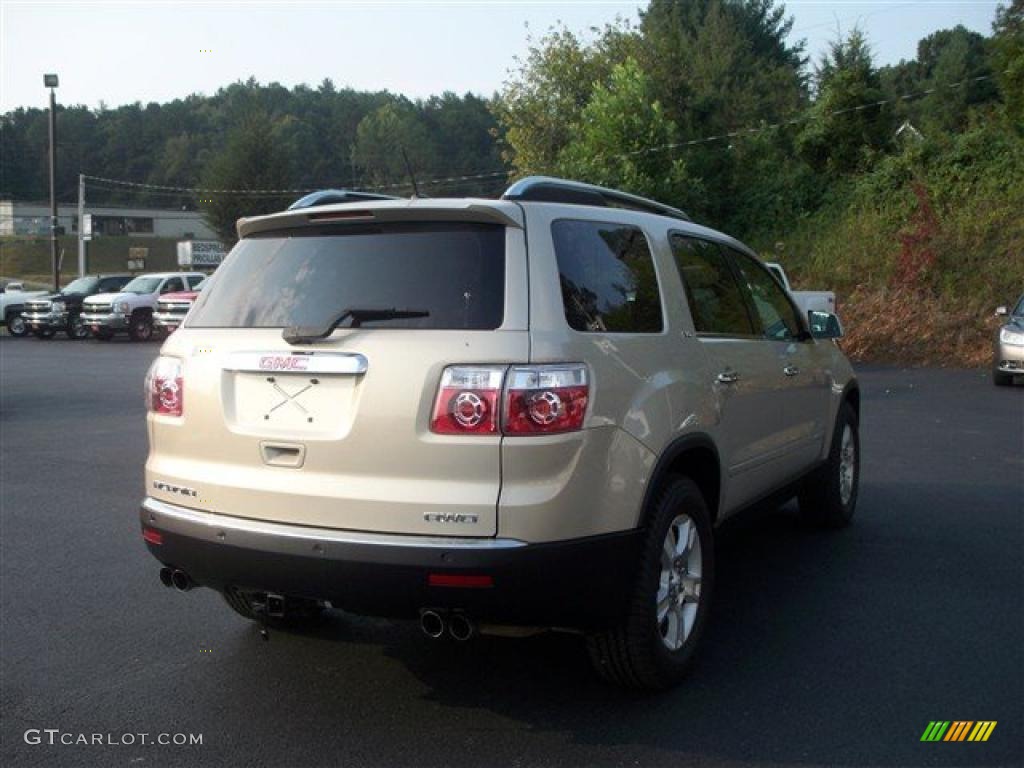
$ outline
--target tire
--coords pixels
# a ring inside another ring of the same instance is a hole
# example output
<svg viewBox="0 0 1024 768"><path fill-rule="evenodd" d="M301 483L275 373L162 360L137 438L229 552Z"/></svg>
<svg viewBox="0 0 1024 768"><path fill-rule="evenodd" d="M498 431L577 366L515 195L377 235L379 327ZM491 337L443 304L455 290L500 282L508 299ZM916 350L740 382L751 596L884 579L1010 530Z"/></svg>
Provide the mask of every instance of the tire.
<svg viewBox="0 0 1024 768"><path fill-rule="evenodd" d="M131 318L129 329L129 335L133 341L148 341L153 338L154 330L151 316L144 314L137 314Z"/></svg>
<svg viewBox="0 0 1024 768"><path fill-rule="evenodd" d="M689 670L705 627L714 586L714 549L711 519L703 494L689 477L677 476L669 481L653 503L643 545L642 556L629 608L620 625L604 632L590 635L587 641L591 660L597 673L608 682L627 687L661 691L678 684ZM678 534L685 530L689 548L682 552L676 547L676 560L669 559L666 549L682 539ZM667 604L664 619L658 619L660 595Z"/></svg>
<svg viewBox="0 0 1024 768"><path fill-rule="evenodd" d="M813 526L825 528L841 528L850 524L856 508L860 471L860 447L857 415L849 403L845 402L839 408L829 456L825 463L803 481L798 496L800 514L802 519Z"/></svg>
<svg viewBox="0 0 1024 768"><path fill-rule="evenodd" d="M89 338L90 334L89 328L81 319L79 314L69 318L65 332L69 339L76 340L83 340Z"/></svg>
<svg viewBox="0 0 1024 768"><path fill-rule="evenodd" d="M322 620L325 607L323 603L311 599L286 596L286 611L283 617L266 618L266 624L283 628L300 628L317 624ZM249 593L229 587L220 593L229 607L239 615L251 621L260 621L257 605L261 597L265 597L265 593Z"/></svg>
<svg viewBox="0 0 1024 768"><path fill-rule="evenodd" d="M46 329L41 329L33 331L34 335L38 338L43 339L48 339L53 337L56 333L55 329L48 328Z"/></svg>
<svg viewBox="0 0 1024 768"><path fill-rule="evenodd" d="M29 329L27 325L19 312L12 312L4 319L10 336L21 338L29 334Z"/></svg>
<svg viewBox="0 0 1024 768"><path fill-rule="evenodd" d="M994 370L992 375L993 377L993 382L995 386L1012 386L1014 377L1013 374L1000 371Z"/></svg>

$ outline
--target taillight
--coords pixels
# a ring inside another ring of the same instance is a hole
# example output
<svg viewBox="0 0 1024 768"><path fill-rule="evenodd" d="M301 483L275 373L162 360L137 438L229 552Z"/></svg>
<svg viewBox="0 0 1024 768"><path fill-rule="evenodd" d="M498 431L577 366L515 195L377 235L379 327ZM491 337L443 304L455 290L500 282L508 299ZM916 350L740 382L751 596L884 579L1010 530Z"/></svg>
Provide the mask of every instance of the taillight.
<svg viewBox="0 0 1024 768"><path fill-rule="evenodd" d="M589 396L589 383L586 366L579 364L547 364L530 366L450 366L444 370L430 423L430 431L441 434L493 435L502 433L509 436L559 433L582 429Z"/></svg>
<svg viewBox="0 0 1024 768"><path fill-rule="evenodd" d="M497 434L499 430L499 404L505 367L493 366L450 366L444 370L438 395L436 399L430 425L431 432L442 434L469 434L478 435Z"/></svg>
<svg viewBox="0 0 1024 768"><path fill-rule="evenodd" d="M550 434L578 430L582 428L589 396L588 370L582 365L554 364L510 368L506 385L503 430L506 435Z"/></svg>
<svg viewBox="0 0 1024 768"><path fill-rule="evenodd" d="M179 417L183 415L183 385L181 360L177 358L160 356L154 361L147 373L145 387L147 409L153 413Z"/></svg>

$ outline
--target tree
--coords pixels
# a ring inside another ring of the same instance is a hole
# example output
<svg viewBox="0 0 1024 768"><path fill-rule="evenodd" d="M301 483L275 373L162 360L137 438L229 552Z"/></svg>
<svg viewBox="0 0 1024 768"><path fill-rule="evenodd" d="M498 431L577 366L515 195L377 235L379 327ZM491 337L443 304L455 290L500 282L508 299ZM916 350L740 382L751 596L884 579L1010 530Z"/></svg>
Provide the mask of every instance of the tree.
<svg viewBox="0 0 1024 768"><path fill-rule="evenodd" d="M998 92L993 82L987 78L992 75L988 39L959 25L954 28L937 31L918 42L916 59L885 67L879 71L883 92L893 103L891 108L898 123L908 120L930 139L943 138L966 129L971 109L998 101ZM914 94L914 98L904 99L907 94Z"/></svg>
<svg viewBox="0 0 1024 768"><path fill-rule="evenodd" d="M774 122L790 114L805 102L803 43L788 46L786 39L792 27L792 19L786 19L784 6L776 6L773 0L653 0L641 17L642 44L640 48L642 64L653 80L655 91L670 116L687 134L695 137L738 129L762 120Z"/></svg>
<svg viewBox="0 0 1024 768"><path fill-rule="evenodd" d="M802 42L792 45L786 43L793 21L786 18L784 7L770 0L653 0L642 15L640 61L651 78L655 97L664 105L666 114L677 126L682 138L698 140L788 119L807 104L807 89L802 70L804 62ZM702 144L687 153L689 173L706 181L705 199L700 207L709 221L719 226L737 223L736 199L738 175L742 175L733 148L744 143L745 137Z"/></svg>
<svg viewBox="0 0 1024 768"><path fill-rule="evenodd" d="M614 187L685 207L703 205L699 182L689 176L685 162L668 149L650 150L655 147L662 148L679 141L675 124L667 118L661 103L652 99L650 78L644 74L635 60L630 58L612 69L608 84L597 84L573 131L573 138L559 154L556 167L560 174L605 186Z"/></svg>
<svg viewBox="0 0 1024 768"><path fill-rule="evenodd" d="M272 119L263 111L254 111L240 121L228 136L223 151L213 157L202 176L202 187L211 190L275 190L287 188L290 184L287 158L274 138ZM201 208L207 221L226 244L234 242L237 236L235 227L238 218L273 212L287 206L297 195L293 194L270 195L259 193L219 192L212 191L202 198Z"/></svg>
<svg viewBox="0 0 1024 768"><path fill-rule="evenodd" d="M352 150L352 158L363 183L372 187L384 187L397 184L402 185L410 182L403 152L408 158L413 171L420 179L437 172L436 160L438 155L434 139L415 105L407 99L396 98L363 118L357 127L355 141Z"/></svg>
<svg viewBox="0 0 1024 768"><path fill-rule="evenodd" d="M995 21L993 25L993 61L1006 106L1006 112L1010 125L1015 127L1017 131L1024 132L1024 0L1012 0L1008 6L1001 5L997 8Z"/></svg>
<svg viewBox="0 0 1024 768"><path fill-rule="evenodd" d="M636 35L626 23L618 22L594 31L598 37L590 45L564 27L553 29L531 46L525 60L516 59L516 65L491 107L503 131L503 158L520 174L550 173L556 166L559 154L572 138L574 129L596 86L607 81L616 63L625 59L637 44Z"/></svg>
<svg viewBox="0 0 1024 768"><path fill-rule="evenodd" d="M843 175L868 166L876 155L889 141L893 128L891 111L879 104L884 98L879 75L874 66L870 46L861 31L855 28L848 36L832 42L816 69L815 77L817 96L804 128L797 138L797 147L803 157L812 167L833 177Z"/></svg>

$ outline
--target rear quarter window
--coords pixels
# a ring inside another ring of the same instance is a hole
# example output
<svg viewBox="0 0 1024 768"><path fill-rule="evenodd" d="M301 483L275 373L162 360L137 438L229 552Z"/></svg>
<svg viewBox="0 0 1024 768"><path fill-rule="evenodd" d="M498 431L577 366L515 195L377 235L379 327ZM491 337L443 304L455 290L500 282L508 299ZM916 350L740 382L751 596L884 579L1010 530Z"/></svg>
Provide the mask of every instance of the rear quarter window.
<svg viewBox="0 0 1024 768"><path fill-rule="evenodd" d="M646 236L637 226L577 220L560 220L552 223L552 236L559 272L565 316L570 327L581 332L658 333L663 330L663 313L653 258Z"/></svg>
<svg viewBox="0 0 1024 768"><path fill-rule="evenodd" d="M200 294L188 325L194 328L276 328L321 325L348 308L425 310L425 317L363 322L362 327L433 329L492 330L501 326L504 316L505 259L505 228L499 225L450 223L365 225L295 230L242 239L219 268L217 280Z"/></svg>

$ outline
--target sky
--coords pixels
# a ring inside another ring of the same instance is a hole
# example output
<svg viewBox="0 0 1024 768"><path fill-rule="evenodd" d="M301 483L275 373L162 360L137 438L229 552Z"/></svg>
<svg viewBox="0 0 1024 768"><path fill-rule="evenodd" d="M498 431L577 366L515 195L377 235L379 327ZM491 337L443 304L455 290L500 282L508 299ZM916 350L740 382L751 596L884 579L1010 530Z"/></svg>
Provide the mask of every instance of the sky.
<svg viewBox="0 0 1024 768"><path fill-rule="evenodd" d="M557 21L580 33L620 16L635 20L639 1L595 0L544 2L537 0L481 0L348 2L339 0L213 2L204 0L85 2L49 2L45 0L0 0L0 113L21 106L45 107L48 98L42 74L56 71L60 78L60 103L113 107L132 102L168 101L195 93L211 94L224 85L253 76L261 83L318 84L327 76L339 87L390 91L418 99L446 91L490 95L500 89L515 56L526 53L529 36L538 37ZM996 0L829 0L790 0L784 4L795 20L791 40L806 38L808 52L816 59L839 28L845 32L858 25L866 32L880 65L914 57L917 41L929 33L959 24L988 35L997 4Z"/></svg>

